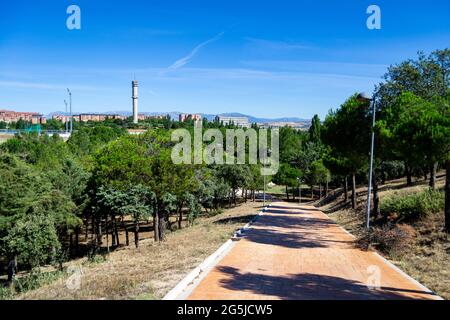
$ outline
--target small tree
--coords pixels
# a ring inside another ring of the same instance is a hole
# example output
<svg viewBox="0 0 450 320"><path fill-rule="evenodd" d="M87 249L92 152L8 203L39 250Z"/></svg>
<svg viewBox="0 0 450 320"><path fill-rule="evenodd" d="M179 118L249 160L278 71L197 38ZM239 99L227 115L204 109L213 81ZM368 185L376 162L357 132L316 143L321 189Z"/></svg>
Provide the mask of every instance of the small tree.
<svg viewBox="0 0 450 320"><path fill-rule="evenodd" d="M61 247L54 224L50 217L36 214L30 214L24 216L17 221L2 240L4 247L3 249L7 255L13 258L17 257L20 263L28 265L32 268L36 268L50 261L57 253Z"/></svg>

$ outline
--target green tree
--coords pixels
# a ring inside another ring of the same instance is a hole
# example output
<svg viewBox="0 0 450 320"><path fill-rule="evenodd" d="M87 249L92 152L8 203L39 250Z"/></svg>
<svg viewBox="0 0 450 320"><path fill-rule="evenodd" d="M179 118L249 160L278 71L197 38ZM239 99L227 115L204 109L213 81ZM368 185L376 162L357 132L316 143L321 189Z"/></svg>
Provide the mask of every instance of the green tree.
<svg viewBox="0 0 450 320"><path fill-rule="evenodd" d="M313 119L312 120L311 126L309 129L309 141L313 142L314 143L320 143L321 141L320 131L321 129L321 124L320 119L318 115L314 115Z"/></svg>
<svg viewBox="0 0 450 320"><path fill-rule="evenodd" d="M302 177L301 170L291 165L286 163L282 163L277 173L274 177L273 182L279 185L284 185L286 189L286 196L289 201L289 193L288 188L294 188L298 186L298 181L297 179ZM295 193L293 193L293 198L295 195Z"/></svg>
<svg viewBox="0 0 450 320"><path fill-rule="evenodd" d="M48 216L37 214L28 214L18 219L8 231L6 236L1 240L5 245L3 249L9 257L17 257L19 263L23 263L30 266L31 268L35 268L49 262L59 250L61 245L59 241L53 221Z"/></svg>
<svg viewBox="0 0 450 320"><path fill-rule="evenodd" d="M369 108L365 104L358 101L356 95L352 95L337 111L330 111L326 118L321 131L322 141L327 144L330 150L331 157L337 159L345 159L346 168L349 170L347 174L352 176L352 208L356 208L356 173L366 165L368 157L368 144L370 140L370 132L371 128L369 112Z"/></svg>

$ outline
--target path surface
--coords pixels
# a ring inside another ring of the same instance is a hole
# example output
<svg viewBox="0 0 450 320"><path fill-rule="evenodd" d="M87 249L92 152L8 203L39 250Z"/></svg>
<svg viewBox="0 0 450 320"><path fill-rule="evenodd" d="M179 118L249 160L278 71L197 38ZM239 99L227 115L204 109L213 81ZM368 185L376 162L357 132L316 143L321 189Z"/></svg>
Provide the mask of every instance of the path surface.
<svg viewBox="0 0 450 320"><path fill-rule="evenodd" d="M274 202L245 235L231 250L205 277L192 291L187 299L368 299L435 299L439 298L374 253L356 249L353 244L354 238L331 220L328 216L313 207L283 202ZM376 290L370 289L367 284L376 283L376 278L380 279L380 288Z"/></svg>

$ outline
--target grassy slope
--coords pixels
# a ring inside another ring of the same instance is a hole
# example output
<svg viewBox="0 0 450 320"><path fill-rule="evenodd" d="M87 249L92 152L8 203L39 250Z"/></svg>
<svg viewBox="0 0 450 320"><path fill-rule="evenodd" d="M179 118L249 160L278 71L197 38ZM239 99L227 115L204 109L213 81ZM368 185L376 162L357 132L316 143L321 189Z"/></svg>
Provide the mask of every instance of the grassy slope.
<svg viewBox="0 0 450 320"><path fill-rule="evenodd" d="M386 255L389 259L407 273L420 282L446 299L450 299L450 244L446 234L442 232L444 221L444 216L442 211L440 214L427 217L421 221L416 222L413 226L417 232L417 237L414 245L400 256ZM352 233L356 235L360 234L362 230L364 218L365 203L367 195L367 188L358 188L358 207L356 211L351 209L349 203L343 205L343 196L341 195L327 203L327 200L316 204L332 218ZM406 194L422 191L426 189L428 185L426 181L416 181L412 187L406 187L406 181L402 179L388 182L388 183L380 188L380 201L385 197L393 193ZM438 188L443 188L444 184L444 177L440 173L437 185Z"/></svg>
<svg viewBox="0 0 450 320"><path fill-rule="evenodd" d="M18 299L160 299L171 289L190 271L211 254L233 234L235 230L241 227L254 217L261 208L261 203L248 202L237 207L225 210L220 214L210 217L200 217L194 226L168 234L165 242L159 244L150 239L143 240L139 249L135 249L134 246L121 248L109 254L105 261L90 263L83 259L72 261L70 265L81 265L83 271L80 290L69 290L66 285L68 275L48 285L21 295Z"/></svg>

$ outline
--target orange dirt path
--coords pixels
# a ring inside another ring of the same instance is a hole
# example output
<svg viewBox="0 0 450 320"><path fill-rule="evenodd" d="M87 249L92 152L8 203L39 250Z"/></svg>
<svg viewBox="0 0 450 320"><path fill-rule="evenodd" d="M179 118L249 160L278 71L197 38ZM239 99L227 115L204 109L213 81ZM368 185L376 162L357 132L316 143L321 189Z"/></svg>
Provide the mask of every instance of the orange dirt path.
<svg viewBox="0 0 450 320"><path fill-rule="evenodd" d="M282 202L274 202L231 250L205 277L193 290L187 299L240 299L244 300L251 299L438 299L438 297L394 267L375 253L354 248L354 237L335 223L326 215L314 207ZM369 286L379 283L377 290Z"/></svg>

